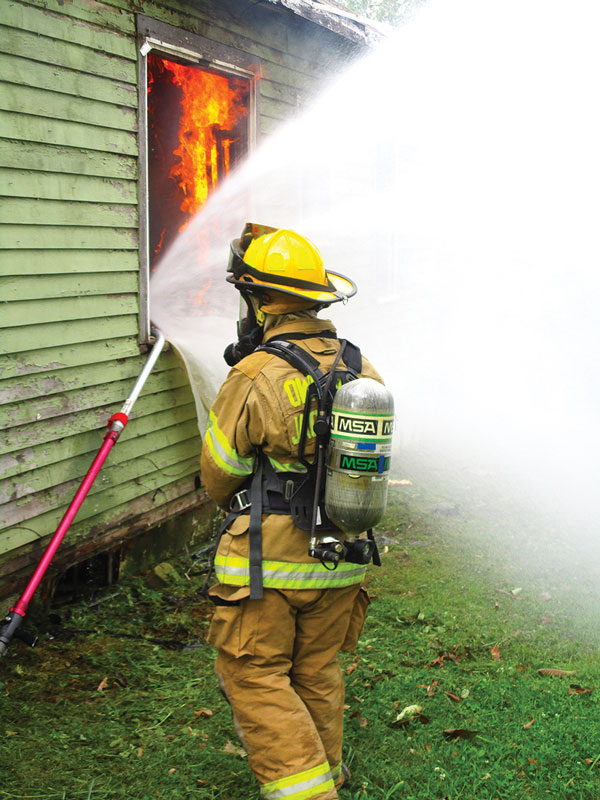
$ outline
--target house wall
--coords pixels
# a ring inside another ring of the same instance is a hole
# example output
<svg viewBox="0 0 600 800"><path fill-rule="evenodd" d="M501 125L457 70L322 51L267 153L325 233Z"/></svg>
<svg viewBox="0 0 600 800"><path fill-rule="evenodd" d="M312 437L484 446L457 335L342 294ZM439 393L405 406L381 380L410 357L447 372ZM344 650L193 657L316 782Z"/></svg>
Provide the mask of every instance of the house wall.
<svg viewBox="0 0 600 800"><path fill-rule="evenodd" d="M100 445L106 421L121 406L146 360L139 343L139 165L136 12L242 50L260 59L258 130L264 136L296 111L318 87L322 77L357 49L357 45L276 6L231 0L187 3L128 0L4 0L0 14L0 192L3 196L0 229L0 315L1 332L0 415L5 432L0 445L0 503L4 528L0 532L0 595L17 590L54 531ZM134 409L131 420L82 507L55 562L56 569L208 502L199 485L200 444L193 401L186 376L172 351L162 355Z"/></svg>

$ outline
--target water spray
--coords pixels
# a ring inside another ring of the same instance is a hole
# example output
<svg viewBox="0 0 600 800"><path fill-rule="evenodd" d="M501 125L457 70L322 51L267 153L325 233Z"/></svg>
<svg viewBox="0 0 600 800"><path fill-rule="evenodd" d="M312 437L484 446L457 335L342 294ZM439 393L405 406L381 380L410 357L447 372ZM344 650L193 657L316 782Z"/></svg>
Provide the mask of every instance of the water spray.
<svg viewBox="0 0 600 800"><path fill-rule="evenodd" d="M153 328L156 339L147 361L132 390L119 412L112 415L108 421L103 443L50 541L24 591L15 604L9 611L0 625L0 656L5 654L13 637L18 638L33 647L37 641L37 636L21 629L21 625L26 615L29 604L77 513L103 465L109 453L127 424L132 409L165 344L165 337L159 330Z"/></svg>

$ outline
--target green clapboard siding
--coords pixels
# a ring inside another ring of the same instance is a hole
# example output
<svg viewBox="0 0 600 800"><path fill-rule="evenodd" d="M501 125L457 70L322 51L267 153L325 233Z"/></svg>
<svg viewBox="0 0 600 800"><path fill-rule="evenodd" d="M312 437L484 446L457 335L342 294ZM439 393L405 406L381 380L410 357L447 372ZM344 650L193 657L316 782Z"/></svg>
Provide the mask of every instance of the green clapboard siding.
<svg viewBox="0 0 600 800"><path fill-rule="evenodd" d="M134 271L139 270L139 261L137 252L133 251L107 250L98 249L92 250L83 250L73 249L67 250L61 249L43 250L0 250L0 275L24 275L33 276L49 274L63 275L72 273Z"/></svg>
<svg viewBox="0 0 600 800"><path fill-rule="evenodd" d="M11 198L4 199L3 206L4 212L13 224L28 225L58 225L69 226L74 223L79 226L136 228L138 223L137 208L130 205L123 205L102 203L80 202L73 203L60 200L42 200L27 198Z"/></svg>
<svg viewBox="0 0 600 800"><path fill-rule="evenodd" d="M21 402L28 399L39 398L53 394L68 392L121 380L133 380L139 373L143 365L143 359L138 356L127 359L121 357L115 360L107 360L92 364L84 371L77 367L61 369L3 381L0 385L0 403ZM145 388L151 386L157 375L163 375L164 359L149 378Z"/></svg>
<svg viewBox="0 0 600 800"><path fill-rule="evenodd" d="M103 441L107 420L123 405L148 356L138 339L140 243L144 230L139 197L140 155L138 101L146 87L138 86L137 13L200 36L258 60L259 132L267 136L295 113L322 84L323 76L358 46L280 6L238 0L6 0L0 12L0 327L0 510L0 596L35 559L60 520ZM189 381L174 351L163 351L133 410L131 418L79 512L59 552L68 564L95 549L206 503L206 495L197 489L201 440Z"/></svg>
<svg viewBox="0 0 600 800"><path fill-rule="evenodd" d="M38 397L6 406L2 411L7 416L6 434L3 447L7 452L11 449L20 449L20 444L26 445L33 440L30 430L43 427L27 424L38 420L48 420L66 415L71 416L81 410L103 407L108 403L118 404L121 399L127 395L132 383L130 380L123 380L72 391L58 393L42 398ZM185 401L189 401L187 378L180 369L171 371L159 372L152 376L153 380L145 388L152 393L170 391L180 388L186 389L180 395ZM27 426L21 431L13 431L9 430L18 426ZM63 424L63 420L57 419L57 423ZM14 447L9 446L12 439ZM174 402L178 399L174 395Z"/></svg>
<svg viewBox="0 0 600 800"><path fill-rule="evenodd" d="M62 544L60 551L53 564L55 570L81 560L84 552L90 553L113 547L140 532L145 532L164 521L198 508L199 504L205 504L208 498L205 492L195 489L195 476L186 476L182 479L174 482L160 491L138 496L127 504L119 513L97 517L88 537L75 541L68 540ZM40 557L43 549L43 540L38 539L33 543L20 546L0 559L0 581L5 593L20 592L25 582L29 577ZM59 558L61 563L57 564Z"/></svg>
<svg viewBox="0 0 600 800"><path fill-rule="evenodd" d="M200 454L200 441L196 438L184 445L180 442L172 447L161 448L152 454L152 458L144 457L117 466L107 465L102 476L102 481L95 482L88 495L90 499L103 492L109 487L117 491L128 482L134 481L142 488L147 482L153 480L155 473L162 472L164 477L174 477L186 472L197 470ZM41 513L58 511L68 504L78 487L79 480L74 480L37 494L28 494L26 498L7 502L3 510L6 527L18 524L32 518L37 518Z"/></svg>
<svg viewBox="0 0 600 800"><path fill-rule="evenodd" d="M261 104L265 98L272 100L277 100L286 103L294 108L298 108L301 104L304 97L303 92L299 89L293 90L288 87L264 78L259 84L261 100Z"/></svg>
<svg viewBox="0 0 600 800"><path fill-rule="evenodd" d="M11 169L0 167L0 182L7 197L22 197L46 200L79 201L113 204L125 203L137 205L137 183L132 180L121 180L83 175L77 175L61 173Z"/></svg>
<svg viewBox="0 0 600 800"><path fill-rule="evenodd" d="M0 53L0 74L6 82L47 91L51 97L58 93L69 95L80 98L119 104L137 110L137 91L134 85L119 82L103 77L80 73L63 67L32 61L28 59Z"/></svg>
<svg viewBox="0 0 600 800"><path fill-rule="evenodd" d="M75 457L84 453L89 455L90 462L101 445L108 417L116 410L113 407L87 414L89 427L82 433L35 446L24 448L18 451L0 455L0 469L4 477L21 476L30 469L57 464L64 461L70 462ZM196 419L195 405L191 402L182 406L172 406L148 416L134 417L127 426L127 436L133 436ZM119 442L118 448L123 448L123 441Z"/></svg>
<svg viewBox="0 0 600 800"><path fill-rule="evenodd" d="M94 75L107 77L114 80L132 85L136 85L136 67L135 60L119 58L100 50L96 51L70 42L61 42L60 46L51 38L38 35L33 32L21 31L17 29L0 27L0 52L6 53L44 63L60 66Z"/></svg>
<svg viewBox="0 0 600 800"><path fill-rule="evenodd" d="M63 14L78 20L91 23L96 27L128 34L133 37L135 33L135 13L127 13L126 9L113 7L99 2L72 3L65 3L65 0L30 0L28 5L59 14Z"/></svg>
<svg viewBox="0 0 600 800"><path fill-rule="evenodd" d="M119 447L120 453L116 459L116 447L112 452L101 480L94 484L89 494L99 493L109 487L118 487L121 482L152 473L155 468L170 472L173 478L180 474L177 464L178 455L189 458L200 455L201 439L192 429L193 420L168 429L161 436L153 432L139 437L134 448ZM14 479L14 494L6 497L6 513L14 514L17 508L24 509L21 519L35 515L35 511L43 504L46 510L57 509L69 501L77 489L77 485L89 467L89 457L80 456L75 459L75 464L66 469L61 464L50 469L44 468L28 473L23 483ZM183 439L180 432L182 428L192 434ZM16 524L19 520L11 516L10 524ZM73 466L79 467L80 473L74 471ZM33 491L34 487L39 487L38 491ZM171 430L172 436L166 435Z"/></svg>
<svg viewBox="0 0 600 800"><path fill-rule="evenodd" d="M0 129L6 138L68 146L128 155L137 155L137 136L127 130L120 130L64 120L46 118L34 115L1 110L0 115Z"/></svg>
<svg viewBox="0 0 600 800"><path fill-rule="evenodd" d="M100 310L98 298L94 297L74 297L64 298L61 303L50 300L31 300L6 303L2 304L2 317L5 327L20 326L28 324L36 325L40 323L97 317L99 312L107 316L135 313L137 306L137 299L134 294L118 296L111 295L104 298Z"/></svg>
<svg viewBox="0 0 600 800"><path fill-rule="evenodd" d="M0 379L25 376L33 374L53 371L70 367L80 367L107 360L112 361L122 358L128 358L138 354L138 344L136 336L107 338L101 334L97 338L102 340L100 347L96 342L87 340L68 345L57 346L32 350L19 353L12 352L1 359Z"/></svg>
<svg viewBox="0 0 600 800"><path fill-rule="evenodd" d="M89 123L104 127L133 131L137 130L137 117L135 109L124 106L117 106L110 102L104 102L43 89L0 81L0 106L3 110L35 115L48 118Z"/></svg>
<svg viewBox="0 0 600 800"><path fill-rule="evenodd" d="M118 516L121 509L126 510L128 502L136 499L143 492L151 491L159 496L173 481L173 477L163 471L157 470L142 481L133 480L86 498L77 516L75 523L70 528L67 541L89 533L90 524L95 525L103 517L110 520ZM60 508L42 513L18 525L5 529L0 540L0 555L22 545L46 537L53 533L66 510L67 504ZM193 475L198 473L198 457L181 461L179 465L180 474Z"/></svg>
<svg viewBox="0 0 600 800"><path fill-rule="evenodd" d="M95 428L106 423L113 409L119 410L121 397L116 395L118 389L111 387L113 394L113 401L107 405L92 408L88 413L84 413L84 409L77 409L78 413L70 413L68 401L65 399L64 414L47 418L44 425L26 425L4 431L0 453L4 454L17 451L84 432L90 427ZM190 401L189 388L186 386L180 389L175 389L147 396L142 406L141 414L149 414L183 404ZM99 392L90 391L91 402L97 400ZM129 382L125 388L131 387Z"/></svg>
<svg viewBox="0 0 600 800"><path fill-rule="evenodd" d="M90 24L90 20L80 20L74 17L67 18L62 14L14 1L3 4L2 17L2 24L20 31L27 31L50 38L54 42L58 41L71 42L110 54L116 55L136 60L135 42L131 36L115 31L107 30L104 25Z"/></svg>
<svg viewBox="0 0 600 800"><path fill-rule="evenodd" d="M96 176L137 181L138 170L137 157L121 155L86 149L20 140L10 140L0 139L0 166L14 168L17 164L20 169L25 169L51 173L71 174L77 177Z"/></svg>
<svg viewBox="0 0 600 800"><path fill-rule="evenodd" d="M197 421L193 418L179 424L141 435L134 438L124 434L117 448L113 449L110 456L110 465L121 464L127 469L127 462L146 461L151 464L154 459L153 455L159 448L175 446L180 447L196 447L199 443ZM6 503L13 499L18 499L68 482L85 474L90 464L90 455L86 453L65 461L31 470L24 475L13 476L3 481L0 486L0 503Z"/></svg>
<svg viewBox="0 0 600 800"><path fill-rule="evenodd" d="M5 300L37 300L64 297L83 297L87 295L132 294L138 290L139 280L138 274L134 272L121 272L102 274L95 272L89 272L78 275L65 275L60 281L53 275L40 275L34 283L29 276L13 275L6 278L0 278L0 296Z"/></svg>
<svg viewBox="0 0 600 800"><path fill-rule="evenodd" d="M179 462L183 459L197 458L196 470L198 466L200 451L200 440L197 436L186 441L176 440L172 445L164 446L162 440L157 443L159 449L155 449L151 454L145 453L136 458L116 463L111 459L102 474L102 480L97 481L90 490L89 495L99 494L108 488L118 489L120 485L131 480L151 479L155 471L161 471L165 476L178 477L185 470L180 468ZM4 504L3 513L6 526L12 526L27 519L31 519L43 512L57 510L68 504L76 491L81 478L78 476L61 484L57 483L55 477L52 483L52 487L38 492L29 492L24 496L10 499ZM149 442L144 439L142 443L148 446Z"/></svg>
<svg viewBox="0 0 600 800"><path fill-rule="evenodd" d="M138 291L139 278L137 273L117 272L119 273L86 273L62 276L58 281L55 275L45 275L37 277L34 283L29 276L20 276L0 277L0 295L5 301L70 297L80 297L88 295L131 294Z"/></svg>
<svg viewBox="0 0 600 800"><path fill-rule="evenodd" d="M71 226L31 225L22 225L4 224L0 230L0 247L10 249L30 249L35 248L56 250L71 247L78 249L138 249L138 237L136 229L126 228L122 229L107 227L102 228L84 227L75 224Z"/></svg>
<svg viewBox="0 0 600 800"><path fill-rule="evenodd" d="M52 342L55 348L49 348L56 353L56 369L62 369L66 348L80 342L91 343L99 350L110 340L122 335L138 335L137 315L118 315L113 317L95 317L84 320L70 320L67 326L62 320L54 323L39 324L23 327L16 327L2 331L0 339L0 353L12 354L16 366L16 374L20 374L20 364L25 364L24 375L36 370L27 369L28 364L35 364L39 359L44 359L48 343ZM23 362L23 353L27 353L27 360ZM65 362L63 366L71 366Z"/></svg>

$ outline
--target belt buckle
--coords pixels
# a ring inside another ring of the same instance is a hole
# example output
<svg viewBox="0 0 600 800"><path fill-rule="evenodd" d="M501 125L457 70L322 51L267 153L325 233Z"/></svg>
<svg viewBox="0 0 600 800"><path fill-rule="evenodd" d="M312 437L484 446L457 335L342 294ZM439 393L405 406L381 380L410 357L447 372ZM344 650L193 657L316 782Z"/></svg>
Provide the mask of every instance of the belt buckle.
<svg viewBox="0 0 600 800"><path fill-rule="evenodd" d="M244 489L234 494L230 501L230 511L239 513L249 508L251 505L249 498L247 489Z"/></svg>

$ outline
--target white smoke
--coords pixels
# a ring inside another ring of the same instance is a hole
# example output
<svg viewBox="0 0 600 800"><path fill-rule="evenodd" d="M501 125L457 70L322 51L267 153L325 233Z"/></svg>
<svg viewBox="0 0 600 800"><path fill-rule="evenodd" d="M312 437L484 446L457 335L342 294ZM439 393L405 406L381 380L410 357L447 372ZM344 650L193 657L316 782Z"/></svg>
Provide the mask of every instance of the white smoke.
<svg viewBox="0 0 600 800"><path fill-rule="evenodd" d="M224 281L229 243L248 221L293 228L317 242L327 266L355 278L360 292L346 307L331 310L342 334L359 344L395 392L401 442L512 471L536 489L560 496L566 508L584 507L595 515L600 458L600 380L596 366L600 327L597 304L600 275L598 224L600 217L600 112L596 96L600 57L597 39L600 6L593 0L575 0L567 5L553 0L441 0L431 3L391 41L338 77L305 114L282 128L228 180L166 254L151 284L152 319L184 354L197 389L200 415L212 400L226 369L220 354L235 335L237 295ZM211 255L198 262L197 237L212 238ZM198 292L211 280L202 305L196 305Z"/></svg>

